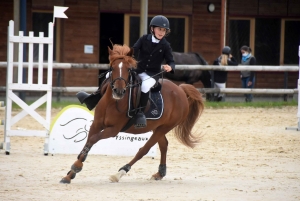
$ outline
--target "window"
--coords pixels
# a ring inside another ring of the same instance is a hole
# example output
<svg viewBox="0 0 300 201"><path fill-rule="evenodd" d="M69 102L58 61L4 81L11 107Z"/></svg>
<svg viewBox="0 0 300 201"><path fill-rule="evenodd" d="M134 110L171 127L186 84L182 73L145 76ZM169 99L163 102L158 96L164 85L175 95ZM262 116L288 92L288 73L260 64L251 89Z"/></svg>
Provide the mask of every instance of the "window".
<svg viewBox="0 0 300 201"><path fill-rule="evenodd" d="M285 32L288 32L288 37L284 37L283 30L282 32L283 23L281 23L281 19L277 18L273 19L269 18L231 18L229 21L229 33L228 37L229 41L229 45L232 49L232 53L240 62L241 56L239 49L242 45L246 45L251 47L253 56L254 54L257 60L256 65L278 65L283 64L283 51L287 51L282 48L285 47L290 47L289 43L293 43L293 49L295 49L295 41L297 45L298 43L296 37L298 33L299 37L299 24L292 23L287 25ZM291 56L289 51L294 51L289 49L288 52L284 53L285 63L289 60L292 62L291 58L287 57ZM294 57L293 62L296 61ZM285 38L285 41L282 40Z"/></svg>
<svg viewBox="0 0 300 201"><path fill-rule="evenodd" d="M229 46L230 46L232 50L232 54L239 62L241 59L240 48L244 45L250 46L250 20L230 20L229 23Z"/></svg>
<svg viewBox="0 0 300 201"><path fill-rule="evenodd" d="M268 19L258 18L256 19L255 34L255 56L257 60L257 65L279 65L280 57L280 37L281 23L280 19Z"/></svg>
<svg viewBox="0 0 300 201"><path fill-rule="evenodd" d="M290 20L285 20L284 39L284 56L283 61L284 59L284 64L292 65L299 64L299 59L298 54L300 42L300 21Z"/></svg>

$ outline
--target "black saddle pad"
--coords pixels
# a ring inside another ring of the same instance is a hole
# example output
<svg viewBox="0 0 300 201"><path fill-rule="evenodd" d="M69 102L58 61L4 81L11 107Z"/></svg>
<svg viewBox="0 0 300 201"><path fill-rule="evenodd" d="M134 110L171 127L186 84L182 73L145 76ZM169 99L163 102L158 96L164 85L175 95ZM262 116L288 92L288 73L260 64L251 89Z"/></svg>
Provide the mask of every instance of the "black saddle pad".
<svg viewBox="0 0 300 201"><path fill-rule="evenodd" d="M154 92L151 91L149 100L150 102L150 107L148 111L146 112L145 113L146 118L149 119L158 119L162 116L164 107L162 95L161 95L160 91Z"/></svg>
<svg viewBox="0 0 300 201"><path fill-rule="evenodd" d="M146 119L150 119L154 120L158 119L162 116L164 107L162 95L161 95L160 91L151 91L149 99L150 103L150 106L149 110L145 112ZM121 130L121 132L125 132L128 128L134 124L135 118L132 117L136 114L132 111L130 111L130 108L132 108L132 104L129 104L129 110L127 114L129 118L130 117L131 118L127 123Z"/></svg>
<svg viewBox="0 0 300 201"><path fill-rule="evenodd" d="M154 120L154 119L158 119L162 116L164 107L163 100L162 96L160 91L151 91L149 98L150 106L150 108L145 113L146 118ZM128 113L128 117L132 118L135 114L134 115L134 111L129 110ZM130 104L130 108L132 108L132 104Z"/></svg>

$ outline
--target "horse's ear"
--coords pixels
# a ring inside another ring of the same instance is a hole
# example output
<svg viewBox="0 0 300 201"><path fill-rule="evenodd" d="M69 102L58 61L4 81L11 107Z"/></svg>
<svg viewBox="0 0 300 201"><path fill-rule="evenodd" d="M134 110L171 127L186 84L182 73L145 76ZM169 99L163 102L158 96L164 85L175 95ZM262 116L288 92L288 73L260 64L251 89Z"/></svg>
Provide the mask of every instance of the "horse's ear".
<svg viewBox="0 0 300 201"><path fill-rule="evenodd" d="M131 56L132 58L134 51L134 50L131 46L129 53L128 51L127 56Z"/></svg>
<svg viewBox="0 0 300 201"><path fill-rule="evenodd" d="M108 49L109 55L110 55L112 51L110 47L108 45Z"/></svg>

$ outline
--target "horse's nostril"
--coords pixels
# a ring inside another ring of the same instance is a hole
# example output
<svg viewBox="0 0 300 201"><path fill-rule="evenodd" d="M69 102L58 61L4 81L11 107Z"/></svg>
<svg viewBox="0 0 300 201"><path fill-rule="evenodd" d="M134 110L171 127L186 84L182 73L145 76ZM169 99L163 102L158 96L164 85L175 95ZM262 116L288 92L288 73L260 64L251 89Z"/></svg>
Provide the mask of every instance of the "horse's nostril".
<svg viewBox="0 0 300 201"><path fill-rule="evenodd" d="M120 89L116 88L112 90L114 91L113 92L118 95L122 95L126 92L125 91L124 89Z"/></svg>

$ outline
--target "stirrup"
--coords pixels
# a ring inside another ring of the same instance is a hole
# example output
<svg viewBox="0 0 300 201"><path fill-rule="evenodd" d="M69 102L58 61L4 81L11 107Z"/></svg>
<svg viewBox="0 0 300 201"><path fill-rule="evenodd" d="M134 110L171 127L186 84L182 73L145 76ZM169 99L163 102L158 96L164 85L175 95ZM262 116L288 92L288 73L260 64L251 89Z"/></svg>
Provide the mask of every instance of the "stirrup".
<svg viewBox="0 0 300 201"><path fill-rule="evenodd" d="M136 129L141 128L143 128L147 126L147 121L145 116L143 112L138 112L135 118L136 118L134 126Z"/></svg>

